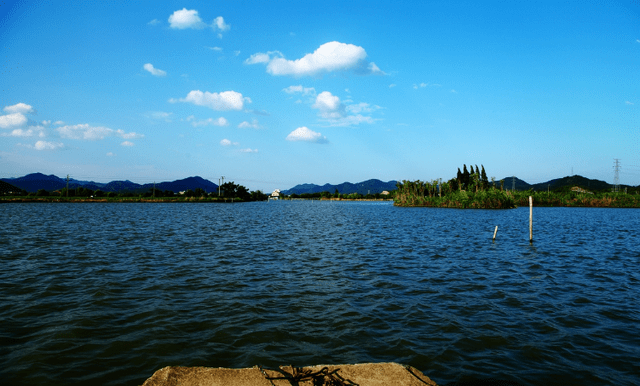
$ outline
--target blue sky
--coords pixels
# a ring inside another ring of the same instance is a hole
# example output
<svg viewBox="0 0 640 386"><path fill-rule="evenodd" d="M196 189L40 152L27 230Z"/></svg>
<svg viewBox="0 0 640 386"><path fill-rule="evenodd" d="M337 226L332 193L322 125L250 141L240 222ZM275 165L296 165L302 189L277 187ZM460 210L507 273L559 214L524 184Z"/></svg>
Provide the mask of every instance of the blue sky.
<svg viewBox="0 0 640 386"><path fill-rule="evenodd" d="M489 177L517 176L532 184L573 174L613 182L614 159L620 159L620 183L640 185L640 4L636 1L513 2L235 1L171 1L101 2L5 1L0 4L0 177L16 177L35 172L102 182L127 179L139 183L174 180L197 175L217 183L220 176L255 190L287 189L297 184L358 182L373 178L384 180L451 179L462 164L483 164Z"/></svg>

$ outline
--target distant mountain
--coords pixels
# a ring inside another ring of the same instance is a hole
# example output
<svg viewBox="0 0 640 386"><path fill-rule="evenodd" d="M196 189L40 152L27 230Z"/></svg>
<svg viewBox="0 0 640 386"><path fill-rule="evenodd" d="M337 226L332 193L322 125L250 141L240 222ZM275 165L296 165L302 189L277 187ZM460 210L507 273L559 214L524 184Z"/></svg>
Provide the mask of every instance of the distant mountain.
<svg viewBox="0 0 640 386"><path fill-rule="evenodd" d="M169 190L174 192L185 191L190 189L193 190L200 188L204 190L208 193L217 191L218 185L211 182L198 176L196 176L170 182L163 182L155 184L156 189L164 191L165 190ZM152 188L154 184L146 184L141 187L146 191Z"/></svg>
<svg viewBox="0 0 640 386"><path fill-rule="evenodd" d="M337 185L327 184L321 186L313 184L302 184L281 192L286 195L309 193L317 193L327 191L333 194L337 189L340 194L346 194L357 193L365 195L369 193L373 194L380 193L383 191L390 191L396 189L396 181L383 182L377 179L373 179L357 183L345 182Z"/></svg>
<svg viewBox="0 0 640 386"><path fill-rule="evenodd" d="M612 186L612 185L604 181L591 179L578 175L574 175L548 181L548 182L531 185L534 190L544 191L548 189L552 190L567 187L579 186L589 191L610 191ZM631 186L621 185L622 188Z"/></svg>
<svg viewBox="0 0 640 386"><path fill-rule="evenodd" d="M513 176L510 176L508 177L503 178L504 182L504 188L508 190L513 190L514 182L515 180L515 190L527 190L533 187L531 185L524 181L518 178ZM496 180L496 187L500 187L500 180Z"/></svg>
<svg viewBox="0 0 640 386"><path fill-rule="evenodd" d="M36 192L40 189L51 191L61 190L67 186L67 180L53 175L47 175L40 173L33 173L22 177L16 178L6 178L0 179L0 181L28 192ZM148 192L154 185L153 183L141 185L130 181L112 181L108 183L98 183L91 181L81 181L70 178L69 185L70 189L81 187L93 190L101 190L105 192L121 192L144 193ZM170 182L160 182L155 184L157 190L168 190L176 193L180 191L193 190L200 188L208 192L212 192L217 191L218 185L211 182L200 177L196 176ZM5 185L0 185L1 189Z"/></svg>
<svg viewBox="0 0 640 386"><path fill-rule="evenodd" d="M22 177L16 178L5 178L0 180L15 186L28 192L36 192L40 189L44 189L50 191L61 189L65 186L67 181L53 175L45 175L41 173L33 173Z"/></svg>

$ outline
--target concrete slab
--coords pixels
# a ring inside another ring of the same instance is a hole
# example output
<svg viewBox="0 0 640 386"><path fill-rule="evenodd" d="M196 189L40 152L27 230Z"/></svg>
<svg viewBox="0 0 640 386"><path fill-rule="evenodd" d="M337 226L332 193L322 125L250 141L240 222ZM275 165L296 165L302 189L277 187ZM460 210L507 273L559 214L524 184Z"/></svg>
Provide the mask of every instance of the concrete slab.
<svg viewBox="0 0 640 386"><path fill-rule="evenodd" d="M346 365L323 365L311 366L295 369L289 366L281 366L279 370L271 369L262 369L258 367L239 369L196 367L179 367L169 366L156 371L150 378L146 380L143 386L261 386L288 386L297 385L301 386L334 385L384 386L393 385L420 386L438 386L434 382L417 369L391 362L393 363L369 363ZM296 374L299 380L292 378ZM315 385L313 376L315 374Z"/></svg>

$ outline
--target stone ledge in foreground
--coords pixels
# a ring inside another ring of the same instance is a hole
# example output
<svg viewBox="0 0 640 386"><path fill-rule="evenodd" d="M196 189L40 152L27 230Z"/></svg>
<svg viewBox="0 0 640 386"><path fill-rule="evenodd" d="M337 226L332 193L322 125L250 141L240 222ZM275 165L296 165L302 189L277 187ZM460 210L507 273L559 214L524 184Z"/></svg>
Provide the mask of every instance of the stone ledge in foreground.
<svg viewBox="0 0 640 386"><path fill-rule="evenodd" d="M237 369L198 367L188 367L168 366L157 371L144 382L143 386L255 386L285 386L298 385L302 386L313 385L312 380L294 382L284 379L268 380L258 366L251 368ZM390 385L423 386L438 386L431 379L415 368L394 363L365 363L349 365L319 365L302 367L302 369L317 372L327 366L329 372L338 369L337 375L344 380L345 385L356 384L360 386L386 386ZM270 377L282 377L285 372L292 375L293 369L289 366L280 366L283 372L267 369L263 371Z"/></svg>

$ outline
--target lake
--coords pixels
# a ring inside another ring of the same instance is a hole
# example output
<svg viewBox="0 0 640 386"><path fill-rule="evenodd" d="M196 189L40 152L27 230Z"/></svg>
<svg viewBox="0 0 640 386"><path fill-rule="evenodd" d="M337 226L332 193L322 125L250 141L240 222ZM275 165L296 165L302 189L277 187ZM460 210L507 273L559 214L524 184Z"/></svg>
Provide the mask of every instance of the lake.
<svg viewBox="0 0 640 386"><path fill-rule="evenodd" d="M515 381L525 385L632 385L640 382L640 209L562 208L533 208L534 243L529 243L529 208L506 210L467 210L395 207L389 202L284 201L228 204L171 203L161 204L116 203L68 204L64 203L0 204L0 378L3 384L72 384L139 385L155 371L167 365L225 367L332 364L393 361L414 366L441 385L456 381L490 378ZM499 226L496 241L492 241L494 226Z"/></svg>

